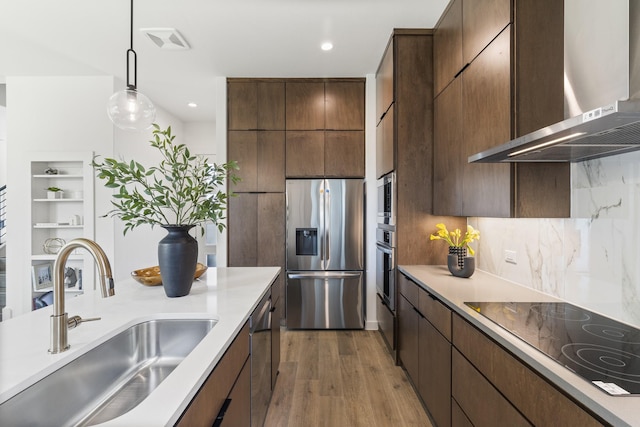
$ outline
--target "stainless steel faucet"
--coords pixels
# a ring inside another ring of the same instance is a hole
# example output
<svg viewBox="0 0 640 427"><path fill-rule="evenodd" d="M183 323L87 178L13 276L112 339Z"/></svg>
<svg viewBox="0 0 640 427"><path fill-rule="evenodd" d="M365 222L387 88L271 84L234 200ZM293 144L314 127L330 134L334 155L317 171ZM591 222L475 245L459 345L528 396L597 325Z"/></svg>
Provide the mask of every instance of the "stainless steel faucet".
<svg viewBox="0 0 640 427"><path fill-rule="evenodd" d="M82 238L78 238L71 241L64 245L58 253L54 263L53 282L53 311L50 322L50 345L49 352L54 354L66 351L69 348L67 330L73 328L86 321L99 320L99 318L83 319L78 316L73 316L69 319L68 315L65 311L64 274L64 269L68 258L74 249L81 248L85 248L93 257L98 267L102 296L104 298L113 296L115 293L110 263L106 255L100 246L92 240Z"/></svg>

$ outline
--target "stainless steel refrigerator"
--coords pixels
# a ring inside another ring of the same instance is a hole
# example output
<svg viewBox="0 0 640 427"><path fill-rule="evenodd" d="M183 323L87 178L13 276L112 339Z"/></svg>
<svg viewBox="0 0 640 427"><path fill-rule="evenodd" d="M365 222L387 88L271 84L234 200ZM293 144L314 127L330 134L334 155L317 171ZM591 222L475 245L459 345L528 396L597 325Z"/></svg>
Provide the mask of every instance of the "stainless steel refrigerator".
<svg viewBox="0 0 640 427"><path fill-rule="evenodd" d="M364 182L360 179L304 179L300 180L286 180L287 213L286 260L287 275L286 288L286 320L288 329L364 329Z"/></svg>

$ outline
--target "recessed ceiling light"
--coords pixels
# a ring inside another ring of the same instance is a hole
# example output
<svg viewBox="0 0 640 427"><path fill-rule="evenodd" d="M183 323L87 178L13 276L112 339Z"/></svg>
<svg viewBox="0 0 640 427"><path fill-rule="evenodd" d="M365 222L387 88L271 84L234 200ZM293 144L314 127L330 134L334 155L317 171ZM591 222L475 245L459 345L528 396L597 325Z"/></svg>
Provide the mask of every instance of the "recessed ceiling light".
<svg viewBox="0 0 640 427"><path fill-rule="evenodd" d="M192 108L196 108L197 106L198 105L194 102L189 102L187 105Z"/></svg>
<svg viewBox="0 0 640 427"><path fill-rule="evenodd" d="M333 49L333 44L330 42L325 42L321 44L321 49L325 51L329 51Z"/></svg>

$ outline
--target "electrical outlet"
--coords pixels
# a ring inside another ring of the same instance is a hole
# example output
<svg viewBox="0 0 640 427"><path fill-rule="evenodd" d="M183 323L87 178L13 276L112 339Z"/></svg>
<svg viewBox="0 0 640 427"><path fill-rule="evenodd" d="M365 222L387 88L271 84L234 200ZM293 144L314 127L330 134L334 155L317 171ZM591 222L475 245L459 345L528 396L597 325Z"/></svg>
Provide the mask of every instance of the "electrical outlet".
<svg viewBox="0 0 640 427"><path fill-rule="evenodd" d="M505 262L513 264L517 264L516 251L510 250L505 250L504 252L504 256Z"/></svg>

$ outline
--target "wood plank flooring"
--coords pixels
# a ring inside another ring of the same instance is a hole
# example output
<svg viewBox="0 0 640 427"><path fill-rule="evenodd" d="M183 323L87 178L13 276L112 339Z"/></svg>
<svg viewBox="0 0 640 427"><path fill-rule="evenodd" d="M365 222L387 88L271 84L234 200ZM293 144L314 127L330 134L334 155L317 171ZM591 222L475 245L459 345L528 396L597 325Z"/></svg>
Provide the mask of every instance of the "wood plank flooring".
<svg viewBox="0 0 640 427"><path fill-rule="evenodd" d="M351 427L432 426L403 369L395 365L378 331L289 331L282 329L282 339L280 372L265 421L264 427L314 427L318 426Z"/></svg>

